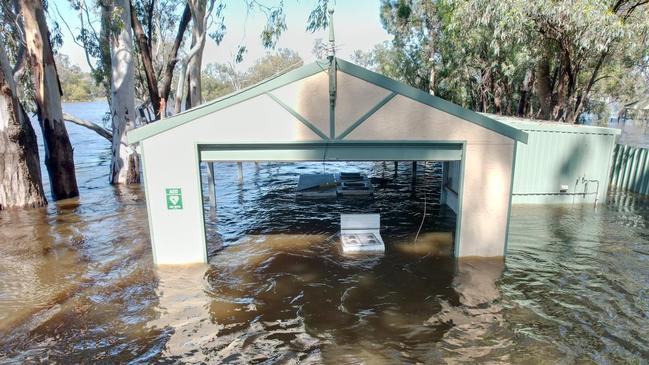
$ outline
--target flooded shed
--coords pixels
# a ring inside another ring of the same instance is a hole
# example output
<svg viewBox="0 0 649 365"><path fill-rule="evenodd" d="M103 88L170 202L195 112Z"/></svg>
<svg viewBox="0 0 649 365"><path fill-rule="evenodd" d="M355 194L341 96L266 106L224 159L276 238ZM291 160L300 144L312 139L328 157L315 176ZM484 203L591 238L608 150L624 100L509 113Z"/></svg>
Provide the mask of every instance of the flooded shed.
<svg viewBox="0 0 649 365"><path fill-rule="evenodd" d="M457 182L455 256L503 256L507 235L516 144L527 142L527 133L509 125L469 110L348 62L333 57L329 60L313 63L166 119L128 132L129 143L138 143L142 156L149 222L154 258L157 264L207 262L207 256L199 164L208 161L439 161L452 163L458 172Z"/></svg>
<svg viewBox="0 0 649 365"><path fill-rule="evenodd" d="M528 119L488 114L483 114L528 134L527 144L519 143L516 150L512 196L512 204L595 204L605 201L608 189L608 183L611 172L613 153L620 130L616 128L612 128ZM457 163L448 162L444 171L444 188L442 197L453 210L458 208L457 192L461 172Z"/></svg>
<svg viewBox="0 0 649 365"><path fill-rule="evenodd" d="M517 148L512 201L515 204L592 204L605 201L611 172L612 159L617 137L621 134L620 129L509 117L489 115L488 116L527 133L528 144L520 144Z"/></svg>

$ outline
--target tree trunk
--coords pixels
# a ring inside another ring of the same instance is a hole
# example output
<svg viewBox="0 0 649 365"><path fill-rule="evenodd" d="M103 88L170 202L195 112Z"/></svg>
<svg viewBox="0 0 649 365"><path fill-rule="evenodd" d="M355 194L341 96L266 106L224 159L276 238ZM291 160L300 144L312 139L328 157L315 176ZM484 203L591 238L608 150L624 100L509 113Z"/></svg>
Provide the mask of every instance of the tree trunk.
<svg viewBox="0 0 649 365"><path fill-rule="evenodd" d="M37 114L44 138L45 152L45 163L48 170L53 199L57 200L79 196L76 179L72 147L63 120L61 101L61 89L51 47L44 9L40 0L21 0L21 10L23 17L26 43L29 54L29 63L34 84L35 101L37 108Z"/></svg>
<svg viewBox="0 0 649 365"><path fill-rule="evenodd" d="M110 36L111 66L111 95L110 108L112 123L112 150L110 184L122 184L139 183L140 179L139 166L139 158L136 152L127 144L126 135L127 130L135 128L135 124L134 65L131 28L129 26L131 21L129 0L114 0L113 7L108 11L113 12L110 18L114 20L118 18L121 24L113 24Z"/></svg>
<svg viewBox="0 0 649 365"><path fill-rule="evenodd" d="M147 83L147 87L151 104L154 111L154 120L158 120L160 117L160 98L157 80L154 69L151 53L151 44L149 39L145 33L133 6L129 0L131 23L131 25L135 35ZM152 11L151 8L148 10Z"/></svg>
<svg viewBox="0 0 649 365"><path fill-rule="evenodd" d="M434 95L435 95L435 83L436 79L435 64L434 55L435 57L435 49L431 46L433 45L429 46L429 58L428 62L430 63L430 69L428 77L429 91L428 89L429 94ZM429 42L434 42L434 40L430 38Z"/></svg>
<svg viewBox="0 0 649 365"><path fill-rule="evenodd" d="M545 120L550 120L552 109L552 83L550 71L550 56L548 51L546 50L538 64L536 70L536 92L538 96L540 110L539 111L539 118Z"/></svg>
<svg viewBox="0 0 649 365"><path fill-rule="evenodd" d="M15 84L4 47L0 47L0 210L17 207L39 207L47 204L42 184L37 141L35 133L27 116L20 104L17 97Z"/></svg>
<svg viewBox="0 0 649 365"><path fill-rule="evenodd" d="M187 68L187 72L189 77L189 81L188 85L189 89L188 98L190 107L194 107L202 104L201 81L202 58L205 42L206 22L207 24L206 12L207 0L187 0L190 4L192 19L192 48L199 47L189 61Z"/></svg>
<svg viewBox="0 0 649 365"><path fill-rule="evenodd" d="M500 83L497 84L492 81L491 87L493 95L493 103L495 114L500 115L503 113L503 91L501 86Z"/></svg>
<svg viewBox="0 0 649 365"><path fill-rule="evenodd" d="M581 114L583 110L585 102L588 98L593 86L597 82L599 73L604 62L609 53L609 49L607 49L601 53L597 63L591 74L591 75L587 84L582 92L581 90L576 99L574 110L574 118L571 122L575 123Z"/></svg>
<svg viewBox="0 0 649 365"><path fill-rule="evenodd" d="M531 69L527 70L524 78L521 84L520 92L520 97L517 109L517 116L524 117L527 111L530 93L531 88L534 83L534 79L533 74Z"/></svg>
<svg viewBox="0 0 649 365"><path fill-rule="evenodd" d="M177 57L180 46L182 42L183 36L191 19L191 14L189 4L186 4L184 11L181 18L175 40L171 50L170 55L164 70L160 88L160 96L164 101L166 106L168 101L172 83L174 70L178 59ZM165 116L164 114L165 110L164 109L161 118Z"/></svg>
<svg viewBox="0 0 649 365"><path fill-rule="evenodd" d="M202 104L201 85L200 81L201 77L202 55L206 37L205 30L214 4L214 0L209 0L209 9L206 13L206 8L207 4L206 0L187 0L191 11L193 23L192 46L186 57L181 63L181 71L178 77L178 81L175 99L175 114L181 111L182 101L186 102L186 109ZM188 88L187 96L183 99L184 87ZM185 78L188 81L185 87Z"/></svg>

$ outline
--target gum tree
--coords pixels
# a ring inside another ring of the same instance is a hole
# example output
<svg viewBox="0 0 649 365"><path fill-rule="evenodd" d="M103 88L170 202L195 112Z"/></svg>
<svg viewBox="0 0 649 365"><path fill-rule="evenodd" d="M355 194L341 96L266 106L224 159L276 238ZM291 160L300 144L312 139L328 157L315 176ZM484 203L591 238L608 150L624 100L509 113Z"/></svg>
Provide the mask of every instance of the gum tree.
<svg viewBox="0 0 649 365"><path fill-rule="evenodd" d="M13 77L13 73L4 47L0 47L0 210L18 207L39 207L47 204L42 185L37 141L36 136L31 124L18 99L16 86Z"/></svg>
<svg viewBox="0 0 649 365"><path fill-rule="evenodd" d="M61 88L54 59L44 7L40 0L20 0L20 6L29 68L32 78L37 117L42 130L45 152L45 164L48 170L53 199L57 200L79 196L76 178L73 151L64 122L61 101Z"/></svg>
<svg viewBox="0 0 649 365"><path fill-rule="evenodd" d="M102 8L105 18L109 19L107 35L110 51L110 117L112 129L112 148L110 182L114 184L126 184L139 183L140 179L139 164L139 157L132 147L127 144L126 131L135 128L136 117L135 106L135 81L134 77L135 67L131 26L131 8L129 0L113 0L111 4Z"/></svg>

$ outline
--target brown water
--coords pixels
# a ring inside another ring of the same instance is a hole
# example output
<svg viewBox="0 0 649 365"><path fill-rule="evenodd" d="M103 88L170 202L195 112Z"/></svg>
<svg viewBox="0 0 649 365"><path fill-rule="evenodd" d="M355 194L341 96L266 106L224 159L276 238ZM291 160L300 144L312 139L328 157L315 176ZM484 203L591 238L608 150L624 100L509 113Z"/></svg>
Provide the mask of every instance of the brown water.
<svg viewBox="0 0 649 365"><path fill-rule="evenodd" d="M413 189L409 166L402 164L395 178L393 164L348 164L344 169L365 171L374 177L378 189L376 199L313 203L295 200L291 194L297 173L343 168L332 164L246 164L243 184L239 184L234 164L217 165L218 211L206 211L211 264L156 269L151 262L144 197L139 187L115 189L107 185L109 146L89 132L70 126L83 196L39 210L0 212L0 363L50 362L55 363L363 363L370 364L464 362L549 363L646 363L649 353L649 201L633 195L615 194L600 208L516 206L513 211L507 260L472 260L458 262L450 258L453 214L438 204L439 165L420 165ZM381 212L388 252L380 256L350 257L341 254L336 244L337 213L361 209ZM93 103L66 106L86 118L96 118L103 106ZM429 212L417 243L412 243L421 219L425 196Z"/></svg>

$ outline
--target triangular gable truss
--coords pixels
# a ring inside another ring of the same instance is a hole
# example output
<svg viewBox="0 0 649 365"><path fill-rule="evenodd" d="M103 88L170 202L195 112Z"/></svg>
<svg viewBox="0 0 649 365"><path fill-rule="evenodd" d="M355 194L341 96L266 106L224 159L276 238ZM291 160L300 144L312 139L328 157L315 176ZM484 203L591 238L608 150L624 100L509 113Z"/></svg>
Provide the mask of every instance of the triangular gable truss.
<svg viewBox="0 0 649 365"><path fill-rule="evenodd" d="M327 72L329 65L329 61L319 61L309 64L249 87L236 93L230 94L163 120L133 130L128 133L129 143L136 143L199 118L261 95L267 95L293 116L309 128L323 140L328 141L342 140L369 118L392 100L395 96L400 95L416 101L498 133L517 141L527 143L527 133L506 124L469 110L448 101L343 60L336 59L337 70L385 89L391 92L368 110L362 116L343 131L338 131L337 136L328 131L323 131L272 93L274 90L322 72Z"/></svg>

